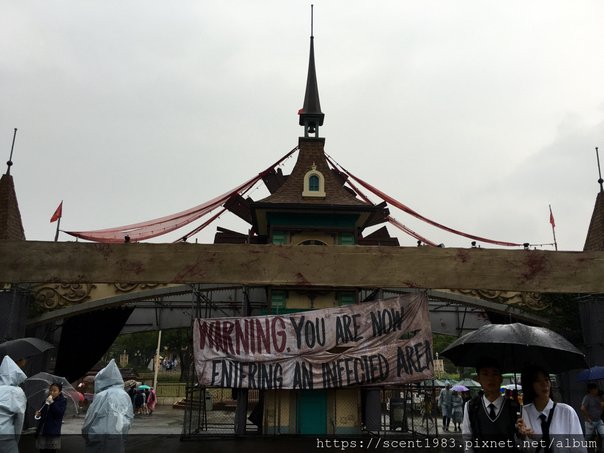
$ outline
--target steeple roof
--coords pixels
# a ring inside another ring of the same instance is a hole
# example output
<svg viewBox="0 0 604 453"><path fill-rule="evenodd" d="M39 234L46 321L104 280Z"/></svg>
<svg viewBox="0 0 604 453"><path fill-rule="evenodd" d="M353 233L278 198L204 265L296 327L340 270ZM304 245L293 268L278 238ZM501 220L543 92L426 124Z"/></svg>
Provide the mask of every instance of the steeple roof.
<svg viewBox="0 0 604 453"><path fill-rule="evenodd" d="M600 191L597 196L588 231L584 247L584 251L604 251L604 192Z"/></svg>
<svg viewBox="0 0 604 453"><path fill-rule="evenodd" d="M8 172L0 177L0 240L26 240L14 186L13 178Z"/></svg>
<svg viewBox="0 0 604 453"><path fill-rule="evenodd" d="M299 112L299 124L304 127L304 134L306 138L311 134L315 134L315 137L318 137L318 126L323 126L324 115L321 111L318 88L316 73L314 54L314 36L310 36L310 49L308 70L305 97L303 107Z"/></svg>
<svg viewBox="0 0 604 453"><path fill-rule="evenodd" d="M250 204L253 229L261 238L269 233L269 217L276 213L291 215L302 213L310 217L316 215L353 218L356 229L360 232L365 227L383 222L388 215L388 208L384 205L374 205L358 198L353 190L345 186L346 177L328 165L324 149L325 139L319 137L318 127L323 125L324 115L321 110L318 89L314 56L314 39L311 20L310 52L304 106L299 112L299 124L304 126L304 137L299 137L299 151L296 163L290 175L286 176L276 172L264 178L272 195Z"/></svg>

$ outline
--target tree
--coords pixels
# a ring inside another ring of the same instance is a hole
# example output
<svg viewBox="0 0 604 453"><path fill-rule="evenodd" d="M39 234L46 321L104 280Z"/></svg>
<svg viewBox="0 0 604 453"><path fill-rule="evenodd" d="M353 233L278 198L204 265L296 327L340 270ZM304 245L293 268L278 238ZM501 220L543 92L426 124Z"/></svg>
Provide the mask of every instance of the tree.
<svg viewBox="0 0 604 453"><path fill-rule="evenodd" d="M109 356L117 357L125 351L129 354L131 363L138 369L145 369L150 361L154 358L156 352L158 336L158 331L146 331L120 335L115 341L108 352ZM192 362L192 334L190 326L183 328L170 329L162 331L161 348L160 355L168 353L177 355L181 368L180 381L185 382L188 378L188 374L189 368Z"/></svg>

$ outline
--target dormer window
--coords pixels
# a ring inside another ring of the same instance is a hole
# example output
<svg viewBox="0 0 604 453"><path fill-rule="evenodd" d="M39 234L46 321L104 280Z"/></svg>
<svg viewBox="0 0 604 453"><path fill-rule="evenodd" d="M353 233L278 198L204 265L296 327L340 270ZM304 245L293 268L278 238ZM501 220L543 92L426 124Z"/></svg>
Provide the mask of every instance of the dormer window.
<svg viewBox="0 0 604 453"><path fill-rule="evenodd" d="M325 198L325 182L323 174L316 169L315 163L313 163L310 170L305 174L304 179L304 186L302 196L305 197L316 197Z"/></svg>

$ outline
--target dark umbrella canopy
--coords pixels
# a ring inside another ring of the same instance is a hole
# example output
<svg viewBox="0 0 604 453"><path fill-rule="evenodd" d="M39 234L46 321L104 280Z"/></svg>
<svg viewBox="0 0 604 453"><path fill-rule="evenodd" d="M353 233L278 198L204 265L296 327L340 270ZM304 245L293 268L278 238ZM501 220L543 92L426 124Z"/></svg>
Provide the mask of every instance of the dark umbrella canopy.
<svg viewBox="0 0 604 453"><path fill-rule="evenodd" d="M595 380L604 380L604 366L595 366L588 369L583 370L577 374L576 378L577 382L585 382Z"/></svg>
<svg viewBox="0 0 604 453"><path fill-rule="evenodd" d="M511 324L491 324L483 326L477 330L461 337L446 348L441 354L458 366L475 367L480 359L487 357L496 359L500 364L502 372L511 371L520 371L526 364L538 365L553 373L586 367L585 355L562 336L546 328L529 326L519 323Z"/></svg>
<svg viewBox="0 0 604 453"><path fill-rule="evenodd" d="M14 361L38 355L54 347L52 344L34 337L27 337L8 341L0 344L0 359L6 355L10 356Z"/></svg>

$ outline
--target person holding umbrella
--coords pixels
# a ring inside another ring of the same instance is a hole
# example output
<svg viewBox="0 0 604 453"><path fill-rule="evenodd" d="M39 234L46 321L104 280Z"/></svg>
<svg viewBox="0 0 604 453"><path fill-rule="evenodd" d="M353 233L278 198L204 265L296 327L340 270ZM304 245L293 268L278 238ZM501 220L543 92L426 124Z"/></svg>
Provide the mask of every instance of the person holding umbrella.
<svg viewBox="0 0 604 453"><path fill-rule="evenodd" d="M454 426L454 431L461 431L461 425L463 418L463 410L464 402L462 397L457 391L453 390L452 395L452 411L451 416Z"/></svg>
<svg viewBox="0 0 604 453"><path fill-rule="evenodd" d="M541 451L549 453L571 450L568 446L573 445L572 452L586 452L581 425L575 410L567 404L554 402L551 398L551 382L548 373L542 368L538 366L529 366L522 371L521 375L524 397L524 405L521 417L518 421L518 428L522 437L540 440L539 444L533 447L531 451Z"/></svg>
<svg viewBox="0 0 604 453"><path fill-rule="evenodd" d="M487 453L495 451L502 452L517 452L516 427L516 422L520 408L515 402L509 399L504 399L501 395L500 389L503 379L499 362L493 358L486 357L479 359L476 367L477 379L484 391L466 403L462 425L462 436L464 440L464 451L477 453L481 452ZM501 445L506 445L502 449Z"/></svg>
<svg viewBox="0 0 604 453"><path fill-rule="evenodd" d="M61 448L61 428L63 419L67 406L67 399L62 392L62 385L59 383L52 383L49 388L49 394L42 407L35 412L35 418L39 420L36 432L36 446L40 451L40 453L52 453Z"/></svg>

